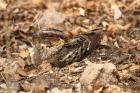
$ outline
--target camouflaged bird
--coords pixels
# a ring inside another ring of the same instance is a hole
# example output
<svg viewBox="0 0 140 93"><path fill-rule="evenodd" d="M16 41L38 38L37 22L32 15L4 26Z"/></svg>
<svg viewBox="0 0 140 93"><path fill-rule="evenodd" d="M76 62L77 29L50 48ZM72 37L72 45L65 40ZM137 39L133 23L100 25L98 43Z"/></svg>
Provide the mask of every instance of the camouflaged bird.
<svg viewBox="0 0 140 93"><path fill-rule="evenodd" d="M97 31L88 31L90 32L83 33L76 36L75 36L67 41L64 45L59 46L56 48L55 48L53 52L52 52L48 55L47 55L46 59L52 66L59 67L63 67L74 62L78 62L80 61L89 54L96 48L100 45L101 38L102 36L101 32ZM64 33L60 34L61 32L60 31L58 32L60 33L55 36L65 37L63 35L65 34L62 34ZM51 32L52 35L53 31L52 29L52 32L49 30L47 30ZM46 31L46 33L50 33L48 32Z"/></svg>

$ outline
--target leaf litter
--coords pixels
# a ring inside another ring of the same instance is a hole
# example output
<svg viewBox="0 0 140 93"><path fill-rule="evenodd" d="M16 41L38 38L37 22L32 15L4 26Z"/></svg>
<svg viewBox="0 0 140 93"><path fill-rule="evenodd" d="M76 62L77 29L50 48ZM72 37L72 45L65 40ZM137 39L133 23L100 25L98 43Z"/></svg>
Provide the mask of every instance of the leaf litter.
<svg viewBox="0 0 140 93"><path fill-rule="evenodd" d="M140 90L140 27L140 5L139 0L123 0L119 1L115 0L62 0L19 0L21 1L13 0L1 0L0 3L0 56L0 92L5 93L12 93L10 92L19 93L75 93L138 93ZM59 37L45 37L39 36L42 30L42 29L50 28L57 29L64 32L70 38L83 32L87 32L93 29L101 28L104 33L104 36L102 40L103 47L99 48L95 50L88 56L83 60L79 62L75 62L62 68L52 67L48 61L41 58L49 54L50 54L57 49L59 45L63 45L67 40L63 40Z"/></svg>

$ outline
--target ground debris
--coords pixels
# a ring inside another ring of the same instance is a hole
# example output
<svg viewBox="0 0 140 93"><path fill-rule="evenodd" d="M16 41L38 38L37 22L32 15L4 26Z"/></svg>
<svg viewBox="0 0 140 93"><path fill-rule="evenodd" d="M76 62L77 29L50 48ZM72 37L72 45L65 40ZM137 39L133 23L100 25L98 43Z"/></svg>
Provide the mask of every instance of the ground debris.
<svg viewBox="0 0 140 93"><path fill-rule="evenodd" d="M62 93L130 93L139 93L140 89L140 4L139 0L0 0L0 92L3 93ZM89 32L95 30L104 34L101 40L101 45L93 50L94 51L89 50L90 45L96 45L92 41L100 42L93 34L89 39ZM79 37L83 37L82 40L86 38L86 42L79 43ZM63 67L56 67L51 65L54 63L58 65L63 65ZM61 64L66 61L71 63L69 64ZM45 58L49 56L48 55L53 55L48 59ZM77 44L81 45L77 49ZM75 56L71 55L73 52ZM71 48L68 46L74 46ZM87 49L90 53L87 53ZM54 61L52 62L51 64L50 60ZM81 35L84 33L86 35ZM75 43L70 43L74 41ZM77 60L70 60L75 59Z"/></svg>

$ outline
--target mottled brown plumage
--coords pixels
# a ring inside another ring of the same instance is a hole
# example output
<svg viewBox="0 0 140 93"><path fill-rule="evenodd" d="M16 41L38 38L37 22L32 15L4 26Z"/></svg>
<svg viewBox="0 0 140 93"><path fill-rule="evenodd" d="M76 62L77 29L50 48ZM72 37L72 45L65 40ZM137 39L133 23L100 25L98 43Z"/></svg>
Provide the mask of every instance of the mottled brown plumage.
<svg viewBox="0 0 140 93"><path fill-rule="evenodd" d="M51 62L49 63L53 66L59 67L63 67L74 62L77 62L81 60L90 53L91 53L91 51L97 47L100 43L101 37L102 36L100 32L90 31L91 32L81 34L74 37L69 40L68 41L68 42L63 45L58 47L56 51L47 56L47 58L46 58L48 62Z"/></svg>

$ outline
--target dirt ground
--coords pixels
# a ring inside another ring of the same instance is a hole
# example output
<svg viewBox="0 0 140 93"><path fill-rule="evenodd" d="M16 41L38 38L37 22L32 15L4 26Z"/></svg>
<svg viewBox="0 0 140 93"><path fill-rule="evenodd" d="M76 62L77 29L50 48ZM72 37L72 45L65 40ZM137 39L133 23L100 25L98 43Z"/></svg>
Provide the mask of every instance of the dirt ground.
<svg viewBox="0 0 140 93"><path fill-rule="evenodd" d="M140 0L0 0L0 93L140 93ZM46 59L42 60L42 55L45 55L53 50L54 52L58 45L59 46L65 44L65 40L59 37L44 37L42 36L38 37L38 35L48 28L50 28L62 31L66 35L71 38L82 33L86 33L94 29L99 29L103 34L101 41L101 46L93 50L91 54L88 55L79 62L74 62L61 68L57 67L53 67Z"/></svg>

